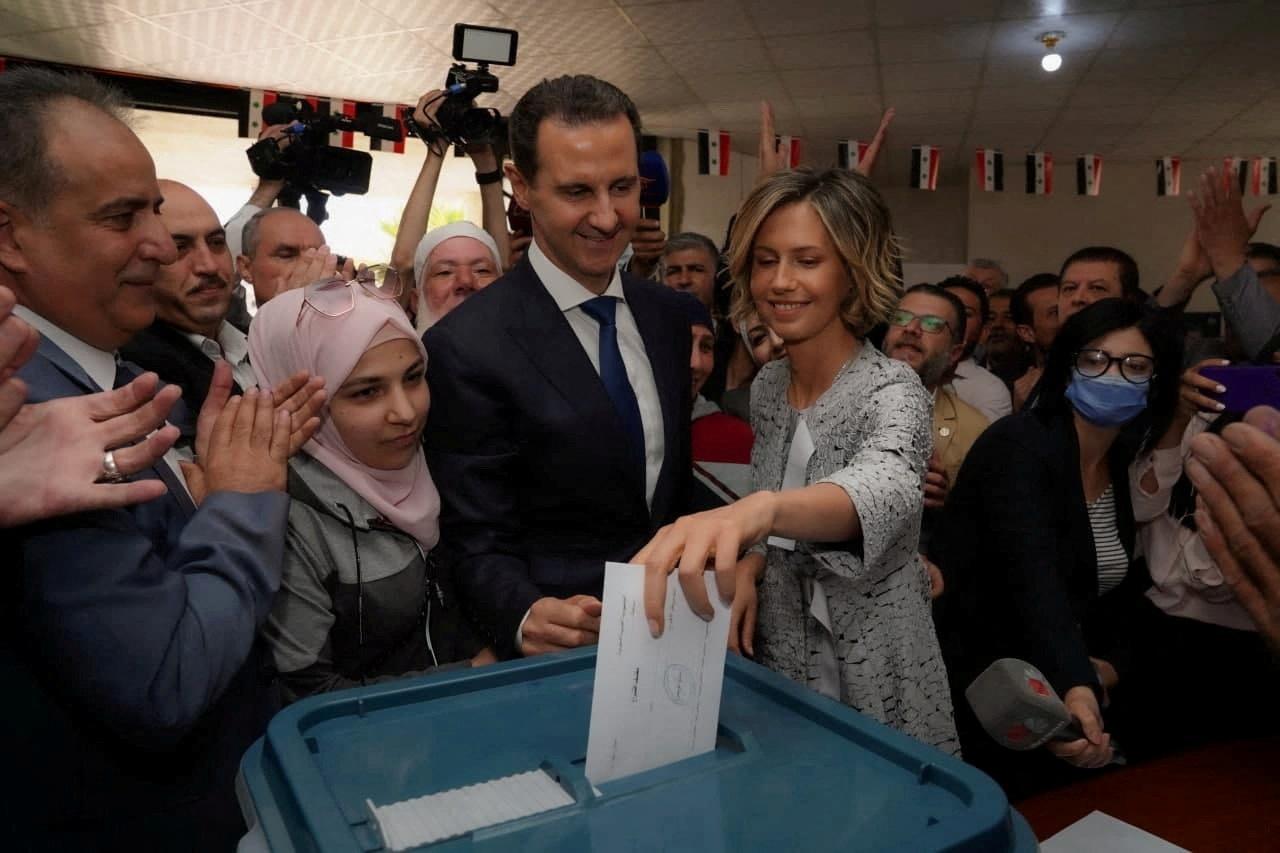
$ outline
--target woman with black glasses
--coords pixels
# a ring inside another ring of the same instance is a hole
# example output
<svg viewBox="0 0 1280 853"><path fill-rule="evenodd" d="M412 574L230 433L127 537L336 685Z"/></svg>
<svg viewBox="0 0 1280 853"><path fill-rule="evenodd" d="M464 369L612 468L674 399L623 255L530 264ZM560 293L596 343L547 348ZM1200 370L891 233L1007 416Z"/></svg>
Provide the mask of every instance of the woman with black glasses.
<svg viewBox="0 0 1280 853"><path fill-rule="evenodd" d="M1142 611L1149 576L1137 556L1127 471L1136 453L1162 435L1177 403L1181 356L1180 333L1122 300L1108 298L1082 310L1063 325L1049 353L1037 393L1022 412L994 424L980 437L965 460L945 510L939 553L947 591L938 627L953 687L963 754L1001 781L1014 797L1062 780L1070 770L1038 749L1031 753L1006 752L982 731L962 694L973 678L996 658L1021 658L1040 669L1077 719L1086 737L1047 747L1055 756L1076 767L1097 768L1113 759L1108 691L1124 683L1132 646L1130 632Z"/></svg>

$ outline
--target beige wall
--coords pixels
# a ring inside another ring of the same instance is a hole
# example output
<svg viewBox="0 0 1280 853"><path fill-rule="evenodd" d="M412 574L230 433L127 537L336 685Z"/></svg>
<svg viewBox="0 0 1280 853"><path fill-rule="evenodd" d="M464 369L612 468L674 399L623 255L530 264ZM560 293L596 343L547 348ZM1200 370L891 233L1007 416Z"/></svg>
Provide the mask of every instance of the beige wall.
<svg viewBox="0 0 1280 853"><path fill-rule="evenodd" d="M1182 197L1155 196L1155 162L1104 162L1102 194L1094 198L1075 194L1075 159L1073 155L1057 160L1053 196L1027 196L1023 161L1006 162L1004 193L989 193L978 190L973 176L969 187L943 186L931 193L902 186L880 187L893 213L895 228L907 246L908 279L913 283L921 275L961 271L970 257L991 257L1002 261L1015 284L1038 271L1056 272L1062 260L1076 249L1093 244L1112 244L1132 254L1139 264L1144 288L1152 292L1171 272L1192 220L1186 196L1209 161L1183 161ZM757 158L732 152L729 177L697 176L696 142L673 140L673 183L676 188L670 220L678 230L696 230L721 243L729 217L754 183ZM1280 215L1280 211L1262 223L1257 239L1280 244ZM1192 310L1217 310L1211 292L1205 286L1192 302ZM1245 206L1250 209L1266 200L1248 197Z"/></svg>
<svg viewBox="0 0 1280 853"><path fill-rule="evenodd" d="M1032 196L1024 193L1025 171L1021 162L1005 169L1005 193L986 193L972 186L968 208L968 255L994 257L1004 262L1015 283L1038 271L1057 271L1062 261L1074 250L1092 244L1110 244L1127 251L1138 261L1144 289L1151 293L1164 282L1173 269L1181 246L1191 226L1191 213L1186 196L1210 162L1183 162L1182 197L1156 197L1154 157L1150 162L1104 162L1102 194L1094 198L1075 194L1075 157L1056 162L1054 195ZM1280 216L1270 222L1264 219L1257 239L1280 243ZM1218 310L1207 286L1197 293L1192 305L1193 310ZM1245 205L1250 210L1261 200L1249 197Z"/></svg>

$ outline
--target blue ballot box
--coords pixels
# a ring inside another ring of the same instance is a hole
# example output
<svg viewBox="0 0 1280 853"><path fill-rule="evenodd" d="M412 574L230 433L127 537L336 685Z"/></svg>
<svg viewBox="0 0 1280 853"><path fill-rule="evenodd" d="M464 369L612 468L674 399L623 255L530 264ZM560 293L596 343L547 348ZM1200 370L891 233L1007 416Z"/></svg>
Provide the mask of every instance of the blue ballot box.
<svg viewBox="0 0 1280 853"><path fill-rule="evenodd" d="M592 788L583 773L595 662L594 649L585 650L311 697L282 711L243 759L237 790L252 830L240 850L305 851L374 851L383 847L367 803L382 806L543 768L562 785L571 803L543 813L482 828L423 848L433 851L699 851L703 853L750 851L1036 851L1030 828L1009 805L1001 789L981 772L733 654L725 671L718 743L712 752Z"/></svg>

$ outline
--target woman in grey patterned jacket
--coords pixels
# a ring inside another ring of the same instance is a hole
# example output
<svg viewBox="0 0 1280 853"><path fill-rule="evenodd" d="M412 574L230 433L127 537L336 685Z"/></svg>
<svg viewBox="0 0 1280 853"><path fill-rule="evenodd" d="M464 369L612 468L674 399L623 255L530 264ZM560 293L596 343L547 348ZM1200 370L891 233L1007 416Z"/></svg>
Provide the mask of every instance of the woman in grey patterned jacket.
<svg viewBox="0 0 1280 853"><path fill-rule="evenodd" d="M700 574L713 559L722 593L734 599L730 647L752 655L769 667L948 753L959 753L947 680L931 616L928 580L917 554L922 504L921 484L931 450L931 401L913 371L866 344L865 334L892 311L901 292L900 254L886 205L868 180L851 172L800 170L778 173L760 184L744 203L734 229L731 253L737 315L754 309L786 343L787 357L764 366L752 385L751 420L756 436L752 457L754 494L724 508L686 517L663 529L636 559L647 564L648 615L659 632L666 574L679 564L680 581L695 612L711 612Z"/></svg>

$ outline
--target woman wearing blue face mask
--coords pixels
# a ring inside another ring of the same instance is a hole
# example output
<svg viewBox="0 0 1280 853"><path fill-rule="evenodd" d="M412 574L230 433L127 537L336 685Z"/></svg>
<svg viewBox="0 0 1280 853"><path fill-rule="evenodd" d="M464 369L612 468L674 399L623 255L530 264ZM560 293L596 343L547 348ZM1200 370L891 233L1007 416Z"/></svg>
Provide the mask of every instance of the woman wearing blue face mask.
<svg viewBox="0 0 1280 853"><path fill-rule="evenodd" d="M949 497L936 557L947 583L937 620L952 685L963 755L999 779L1014 797L1070 779L1081 768L1105 767L1113 757L1110 722L1123 716L1108 700L1122 694L1132 646L1131 631L1145 612L1143 594L1151 579L1135 551L1135 530L1127 471L1137 452L1164 432L1178 399L1182 333L1121 300L1108 298L1083 310L1064 323L1049 353L1038 391L1024 410L991 426L971 449ZM1050 757L1044 748L1022 753L1003 749L981 730L962 692L995 658L1022 658L1042 670L1087 737L1045 748L1067 764Z"/></svg>

